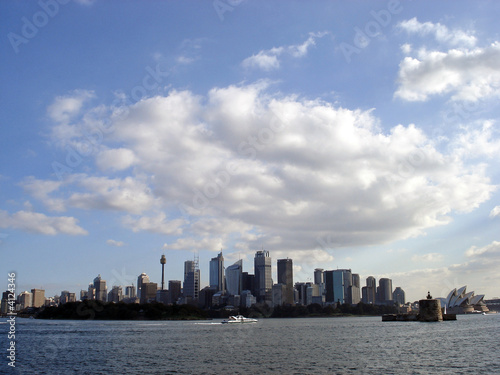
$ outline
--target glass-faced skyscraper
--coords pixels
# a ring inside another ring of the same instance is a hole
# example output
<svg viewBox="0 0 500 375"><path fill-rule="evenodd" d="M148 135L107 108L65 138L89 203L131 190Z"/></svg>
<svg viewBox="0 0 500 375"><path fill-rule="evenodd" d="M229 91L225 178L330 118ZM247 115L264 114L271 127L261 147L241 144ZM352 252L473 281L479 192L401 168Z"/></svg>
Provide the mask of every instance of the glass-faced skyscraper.
<svg viewBox="0 0 500 375"><path fill-rule="evenodd" d="M106 281L101 279L100 273L94 280L95 296L96 300L107 302L107 292Z"/></svg>
<svg viewBox="0 0 500 375"><path fill-rule="evenodd" d="M255 288L256 297L258 301L272 301L272 272L271 259L269 255L269 251L262 250L256 252L254 260Z"/></svg>
<svg viewBox="0 0 500 375"><path fill-rule="evenodd" d="M240 295L242 290L242 260L239 260L232 265L226 268L226 287L228 295Z"/></svg>
<svg viewBox="0 0 500 375"><path fill-rule="evenodd" d="M186 261L185 264L184 277L183 296L195 300L199 299L200 283L200 271L198 265L196 261Z"/></svg>
<svg viewBox="0 0 500 375"><path fill-rule="evenodd" d="M209 275L210 279L210 287L215 289L218 291L224 291L224 259L221 251L217 256L211 259L210 264L210 271Z"/></svg>
<svg viewBox="0 0 500 375"><path fill-rule="evenodd" d="M293 274L293 264L292 259L279 259L277 262L277 272L278 284L282 284L285 285L284 294L282 298L282 303L286 305L292 305L294 302Z"/></svg>

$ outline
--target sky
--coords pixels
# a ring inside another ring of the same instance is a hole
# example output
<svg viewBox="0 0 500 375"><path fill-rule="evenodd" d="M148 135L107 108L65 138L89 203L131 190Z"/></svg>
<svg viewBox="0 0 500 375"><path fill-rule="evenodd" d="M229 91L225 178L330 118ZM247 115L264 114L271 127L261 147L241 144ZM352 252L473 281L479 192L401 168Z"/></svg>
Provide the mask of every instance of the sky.
<svg viewBox="0 0 500 375"><path fill-rule="evenodd" d="M275 279L277 258L293 258L295 282L313 280L313 269L347 268L360 275L363 287L367 276L388 277L405 290L409 302L431 295L445 297L452 288L464 286L487 298L500 297L500 164L499 98L500 94L500 38L498 26L499 1L355 1L170 1L41 0L0 2L1 107L0 114L0 271L6 289L8 273L16 272L16 292L42 287L50 297L65 290L79 294L99 273L110 286L135 284L139 274L146 271L152 282L161 283L160 256L166 254L165 279L182 281L184 261L198 257L203 287L208 284L209 260L222 250L226 267L242 258L244 271L253 273L253 258L256 250L269 250Z"/></svg>

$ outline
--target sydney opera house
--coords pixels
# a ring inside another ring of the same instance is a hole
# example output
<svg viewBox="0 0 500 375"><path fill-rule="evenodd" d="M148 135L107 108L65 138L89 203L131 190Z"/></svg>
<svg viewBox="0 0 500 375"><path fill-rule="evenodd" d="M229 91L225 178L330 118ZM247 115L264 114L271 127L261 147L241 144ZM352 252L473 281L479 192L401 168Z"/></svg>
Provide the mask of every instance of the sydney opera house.
<svg viewBox="0 0 500 375"><path fill-rule="evenodd" d="M473 291L467 293L466 288L468 287L464 286L458 289L454 289L450 292L446 298L438 298L441 302L441 307L445 309L446 313L456 314L460 314L484 312L488 312L489 310L483 300L484 295L474 295Z"/></svg>

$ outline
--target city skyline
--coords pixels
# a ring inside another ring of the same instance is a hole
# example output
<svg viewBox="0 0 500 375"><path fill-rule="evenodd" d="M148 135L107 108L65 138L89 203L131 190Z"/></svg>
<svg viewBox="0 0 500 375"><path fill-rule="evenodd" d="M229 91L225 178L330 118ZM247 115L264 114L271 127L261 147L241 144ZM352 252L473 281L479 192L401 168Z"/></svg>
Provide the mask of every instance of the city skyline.
<svg viewBox="0 0 500 375"><path fill-rule="evenodd" d="M158 254L166 253L165 280L184 280L183 263L198 256L200 279L192 272L192 284L209 285L209 262L223 249L226 268L241 259L243 273L253 266L255 250L264 249L272 254L272 279L276 281L275 259L293 258L293 280L312 282L315 268L355 270L362 277L386 278L404 289L408 300L417 300L428 292L439 297L458 285L467 285L491 298L499 296L500 234L500 140L498 99L500 95L500 38L497 25L499 2L397 2L270 2L232 1L218 7L212 2L127 2L91 0L0 2L4 21L0 24L2 67L0 71L2 104L0 111L0 275L16 272L17 291L44 288L48 293L79 292L100 273L108 284L135 281L145 271L155 284L162 284ZM273 293L267 283L263 293Z"/></svg>

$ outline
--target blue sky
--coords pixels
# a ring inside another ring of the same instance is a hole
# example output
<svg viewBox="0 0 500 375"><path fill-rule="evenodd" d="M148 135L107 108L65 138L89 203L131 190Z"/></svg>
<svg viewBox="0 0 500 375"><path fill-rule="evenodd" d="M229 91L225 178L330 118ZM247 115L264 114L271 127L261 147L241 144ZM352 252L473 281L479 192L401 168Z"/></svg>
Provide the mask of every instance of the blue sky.
<svg viewBox="0 0 500 375"><path fill-rule="evenodd" d="M160 283L160 255L167 254L166 279L182 279L183 262L199 255L203 286L208 282L208 261L222 248L228 266L241 257L245 271L253 272L253 253L264 246L274 260L288 256L294 260L294 281L310 281L314 268L350 268L362 276L389 277L406 291L409 300L421 299L428 290L443 297L450 289L464 285L489 298L498 296L500 251L499 138L500 44L496 17L500 6L496 1L464 2L274 2L268 1L144 2L42 0L0 3L1 67L0 151L0 274L16 271L19 291L42 286L50 296L65 290L79 293L98 273L112 286L133 283L142 271Z"/></svg>

